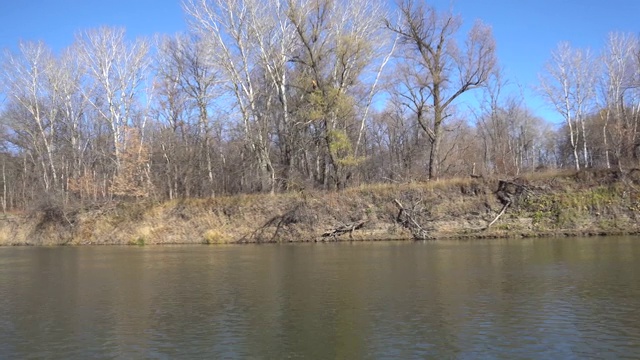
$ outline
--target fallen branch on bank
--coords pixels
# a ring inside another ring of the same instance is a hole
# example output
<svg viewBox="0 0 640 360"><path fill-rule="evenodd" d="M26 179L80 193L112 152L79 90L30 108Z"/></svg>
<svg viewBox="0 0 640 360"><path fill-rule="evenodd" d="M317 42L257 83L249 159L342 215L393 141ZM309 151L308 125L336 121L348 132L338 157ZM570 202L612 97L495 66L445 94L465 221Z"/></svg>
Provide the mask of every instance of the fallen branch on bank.
<svg viewBox="0 0 640 360"><path fill-rule="evenodd" d="M400 202L400 201L394 198L394 202L399 211L399 212L395 220L411 232L412 235L415 240L426 240L431 238L428 234L428 231L423 228L415 219L413 215L413 210L406 209Z"/></svg>
<svg viewBox="0 0 640 360"><path fill-rule="evenodd" d="M363 227L367 220L361 220L361 221L344 224L338 226L330 230L324 232L321 236L324 237L336 237L344 234L349 233L351 239L353 235L353 231L357 230Z"/></svg>
<svg viewBox="0 0 640 360"><path fill-rule="evenodd" d="M504 205L499 213L483 230L487 230L490 227L504 214L511 203L510 201L505 204Z"/></svg>
<svg viewBox="0 0 640 360"><path fill-rule="evenodd" d="M500 217L505 213L508 207L512 204L515 199L524 193L530 191L526 185L507 180L499 180L498 189L495 193L498 199L503 205L502 209L498 214L483 230L489 229L493 224L497 222Z"/></svg>

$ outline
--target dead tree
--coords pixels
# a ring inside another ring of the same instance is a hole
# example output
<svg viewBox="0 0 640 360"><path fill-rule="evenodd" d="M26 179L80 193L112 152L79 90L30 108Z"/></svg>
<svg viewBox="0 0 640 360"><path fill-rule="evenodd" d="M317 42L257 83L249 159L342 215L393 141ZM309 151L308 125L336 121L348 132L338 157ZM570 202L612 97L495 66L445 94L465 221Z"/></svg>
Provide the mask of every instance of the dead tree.
<svg viewBox="0 0 640 360"><path fill-rule="evenodd" d="M394 203L399 210L399 212L396 218L396 222L400 223L403 227L409 230L415 240L424 240L433 239L429 235L427 230L422 227L415 219L414 214L415 209L407 209L401 204L399 200L394 199Z"/></svg>
<svg viewBox="0 0 640 360"><path fill-rule="evenodd" d="M342 224L330 230L324 232L321 236L324 237L336 237L344 234L348 232L351 239L353 236L353 231L357 230L363 227L367 221L365 220L359 221L346 224Z"/></svg>

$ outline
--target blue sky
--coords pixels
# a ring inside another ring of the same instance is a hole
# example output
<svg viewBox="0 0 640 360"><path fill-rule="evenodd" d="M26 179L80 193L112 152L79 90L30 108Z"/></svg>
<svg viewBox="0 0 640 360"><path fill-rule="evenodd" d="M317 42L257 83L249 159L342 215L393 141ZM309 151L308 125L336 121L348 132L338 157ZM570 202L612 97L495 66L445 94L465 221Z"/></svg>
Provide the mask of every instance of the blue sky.
<svg viewBox="0 0 640 360"><path fill-rule="evenodd" d="M456 0L436 0L427 2L440 10L451 8L462 17L467 27L476 19L480 19L493 27L498 49L498 58L505 70L507 78L516 81L527 89L536 85L538 75L551 52L560 41L569 41L574 47L591 47L595 52L601 49L607 35L611 31L640 33L640 0ZM57 51L71 44L77 31L104 25L126 27L129 36L151 36L156 33L172 34L186 30L186 24L180 0L0 0L0 48L15 48L19 40L42 40ZM554 122L559 122L559 116L550 111L531 90L525 92L527 104L538 114Z"/></svg>

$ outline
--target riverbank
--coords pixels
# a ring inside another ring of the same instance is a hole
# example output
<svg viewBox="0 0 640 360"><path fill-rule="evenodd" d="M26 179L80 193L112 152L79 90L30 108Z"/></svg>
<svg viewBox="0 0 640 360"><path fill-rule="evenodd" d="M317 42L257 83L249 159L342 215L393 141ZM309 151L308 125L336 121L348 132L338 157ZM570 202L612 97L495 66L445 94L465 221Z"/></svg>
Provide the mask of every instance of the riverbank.
<svg viewBox="0 0 640 360"><path fill-rule="evenodd" d="M0 221L0 245L163 244L209 244L326 241L342 241L410 240L418 237L416 229L427 239L461 238L465 239L488 238L554 236L614 235L640 233L640 169L623 173L613 170L549 173L535 173L512 179L487 178L483 177L452 179L423 183L367 185L338 192L308 191L273 195L261 194L203 199L181 199L161 203L141 202L115 202L89 208L66 209L55 205L45 206L28 214L7 214Z"/></svg>

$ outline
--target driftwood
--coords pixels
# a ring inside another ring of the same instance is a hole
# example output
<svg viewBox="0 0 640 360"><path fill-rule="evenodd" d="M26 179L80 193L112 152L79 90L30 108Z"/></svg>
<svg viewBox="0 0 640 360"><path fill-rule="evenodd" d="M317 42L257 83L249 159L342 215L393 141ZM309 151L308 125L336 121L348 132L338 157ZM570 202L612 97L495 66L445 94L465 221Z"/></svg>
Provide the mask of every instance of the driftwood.
<svg viewBox="0 0 640 360"><path fill-rule="evenodd" d="M426 240L431 238L428 234L428 231L423 228L415 219L412 213L413 211L405 208L398 199L394 199L394 203L399 210L399 212L395 220L411 232L412 235L415 240Z"/></svg>
<svg viewBox="0 0 640 360"><path fill-rule="evenodd" d="M352 237L353 231L357 230L363 227L367 220L361 220L363 221L354 222L340 225L332 229L325 232L320 236L325 237L336 237L344 234L349 233L351 239Z"/></svg>

